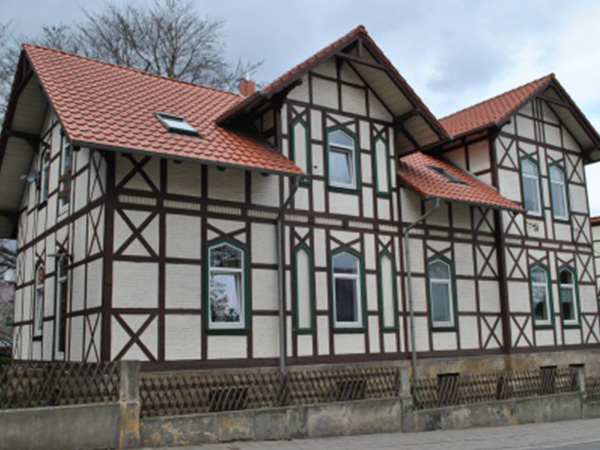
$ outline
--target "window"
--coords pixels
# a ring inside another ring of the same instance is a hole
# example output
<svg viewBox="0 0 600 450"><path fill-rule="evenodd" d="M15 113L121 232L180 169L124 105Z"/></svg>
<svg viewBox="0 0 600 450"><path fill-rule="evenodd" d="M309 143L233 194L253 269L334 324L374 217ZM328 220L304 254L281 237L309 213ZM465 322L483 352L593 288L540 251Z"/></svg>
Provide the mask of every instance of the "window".
<svg viewBox="0 0 600 450"><path fill-rule="evenodd" d="M294 255L294 282L295 308L294 323L296 332L301 333L311 333L313 330L313 279L314 275L312 254L306 245L302 244L296 248Z"/></svg>
<svg viewBox="0 0 600 450"><path fill-rule="evenodd" d="M436 166L427 166L429 169L435 172L443 177L452 183L458 184L467 185L467 183L461 179L451 173L444 168Z"/></svg>
<svg viewBox="0 0 600 450"><path fill-rule="evenodd" d="M551 205L554 219L564 220L568 220L568 213L567 192L565 178L565 174L562 168L556 165L552 165L549 169L549 179L550 185Z"/></svg>
<svg viewBox="0 0 600 450"><path fill-rule="evenodd" d="M60 213L67 211L69 206L71 194L72 160L72 155L73 155L71 143L63 135L62 140L62 158L61 167L60 184L59 197Z"/></svg>
<svg viewBox="0 0 600 450"><path fill-rule="evenodd" d="M559 272L559 294L561 305L561 312L563 324L565 327L572 326L579 326L578 296L576 282L576 277L574 271L568 268L562 268Z"/></svg>
<svg viewBox="0 0 600 450"><path fill-rule="evenodd" d="M328 145L329 185L333 187L352 189L356 189L358 180L357 173L357 162L356 141L354 137L347 132L336 128L328 133Z"/></svg>
<svg viewBox="0 0 600 450"><path fill-rule="evenodd" d="M552 315L550 293L550 283L548 271L543 265L534 265L530 270L530 279L534 326L539 327L552 326Z"/></svg>
<svg viewBox="0 0 600 450"><path fill-rule="evenodd" d="M529 158L523 158L521 161L521 172L523 199L523 203L525 210L534 215L542 215L542 206L540 190L539 173L537 162Z"/></svg>
<svg viewBox="0 0 600 450"><path fill-rule="evenodd" d="M362 271L360 258L348 252L344 251L333 255L332 260L333 294L333 308L334 326L337 328L358 328L363 327L362 296Z"/></svg>
<svg viewBox="0 0 600 450"><path fill-rule="evenodd" d="M390 253L386 252L380 255L379 262L378 282L379 284L379 304L382 331L392 331L397 329L397 299L396 280L395 265Z"/></svg>
<svg viewBox="0 0 600 450"><path fill-rule="evenodd" d="M245 317L246 313L245 297L246 293L246 276L245 272L246 268L245 251L236 245L223 242L211 245L208 250L209 260L208 279L210 313L208 317L209 329L243 329L246 325Z"/></svg>
<svg viewBox="0 0 600 450"><path fill-rule="evenodd" d="M43 266L39 266L37 270L36 276L36 280L34 298L34 317L33 324L34 330L33 334L35 338L42 335L43 327L43 315L44 293L44 286L45 272Z"/></svg>
<svg viewBox="0 0 600 450"><path fill-rule="evenodd" d="M40 176L40 187L39 202L41 203L46 201L48 196L49 186L49 177L50 159L50 155L49 151L45 151L42 155L41 161Z"/></svg>
<svg viewBox="0 0 600 450"><path fill-rule="evenodd" d="M66 323L66 317L68 309L69 289L68 258L67 254L63 254L58 257L56 281L57 308L56 315L56 352L58 358L64 358L66 347L67 328Z"/></svg>
<svg viewBox="0 0 600 450"><path fill-rule="evenodd" d="M182 117L170 114L160 112L156 112L155 116L168 131L174 133L187 135L194 136L199 136L199 132L193 127Z"/></svg>
<svg viewBox="0 0 600 450"><path fill-rule="evenodd" d="M310 174L311 172L311 162L310 139L309 129L307 124L301 117L292 120L290 141L291 145L290 152L290 157L305 173ZM302 181L307 184L308 179L304 178Z"/></svg>
<svg viewBox="0 0 600 450"><path fill-rule="evenodd" d="M428 293L430 309L430 316L432 329L443 330L452 330L456 328L456 322L454 278L451 263L441 256L429 261L427 266L428 288Z"/></svg>

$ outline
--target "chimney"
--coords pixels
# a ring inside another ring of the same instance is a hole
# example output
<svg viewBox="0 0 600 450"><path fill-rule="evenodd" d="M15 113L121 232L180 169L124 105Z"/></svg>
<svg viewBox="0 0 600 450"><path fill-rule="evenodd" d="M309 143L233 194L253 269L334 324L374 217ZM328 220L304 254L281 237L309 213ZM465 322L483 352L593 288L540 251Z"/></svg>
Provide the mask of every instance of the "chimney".
<svg viewBox="0 0 600 450"><path fill-rule="evenodd" d="M255 92L256 88L256 84L255 82L250 80L250 78L249 74L246 74L246 77L240 80L239 85L239 91L242 96L247 97L251 95Z"/></svg>

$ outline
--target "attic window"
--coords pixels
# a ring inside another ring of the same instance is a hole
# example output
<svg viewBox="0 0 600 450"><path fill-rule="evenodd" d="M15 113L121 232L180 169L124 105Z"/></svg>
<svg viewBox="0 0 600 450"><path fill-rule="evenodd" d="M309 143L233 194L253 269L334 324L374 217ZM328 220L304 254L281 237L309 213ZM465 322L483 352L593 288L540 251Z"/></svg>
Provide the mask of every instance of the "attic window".
<svg viewBox="0 0 600 450"><path fill-rule="evenodd" d="M441 167L435 166L427 166L429 169L433 171L447 179L449 181L453 183L467 185L467 183L454 175L450 173L445 169Z"/></svg>
<svg viewBox="0 0 600 450"><path fill-rule="evenodd" d="M182 117L174 115L164 113L160 112L155 112L155 116L169 132L188 135L193 136L199 136L199 132L193 127Z"/></svg>

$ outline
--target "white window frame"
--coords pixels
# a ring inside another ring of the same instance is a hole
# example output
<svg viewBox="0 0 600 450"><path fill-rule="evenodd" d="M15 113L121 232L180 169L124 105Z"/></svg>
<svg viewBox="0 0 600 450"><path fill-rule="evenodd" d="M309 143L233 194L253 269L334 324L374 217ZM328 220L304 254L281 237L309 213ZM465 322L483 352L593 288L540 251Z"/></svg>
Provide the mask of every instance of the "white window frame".
<svg viewBox="0 0 600 450"><path fill-rule="evenodd" d="M453 273L451 264L439 257L428 262L427 265L429 288L429 295L430 293L429 303L431 310L431 321L433 329L440 328L454 328L456 325L455 321L454 300L454 288ZM450 320L448 321L436 321L434 315L434 303L433 292L434 294L433 285L436 284L440 284L446 286L448 291L449 312ZM449 277L447 278L434 278L431 274L430 266L436 263L447 265Z"/></svg>
<svg viewBox="0 0 600 450"><path fill-rule="evenodd" d="M548 175L550 186L550 199L554 218L560 220L568 220L569 212L569 208L567 194L566 178L565 173L560 167L556 165L550 166ZM561 200L563 204L564 210L564 215L558 215L556 212L556 208L554 202L553 195L553 188L559 188L561 195ZM555 170L560 174L562 181L557 181L552 179L552 171Z"/></svg>
<svg viewBox="0 0 600 450"><path fill-rule="evenodd" d="M521 178L524 179L526 178L535 181L534 185L536 186L538 210L534 211L526 210L527 214L537 216L542 216L543 210L543 206L541 193L540 178L540 170L539 166L535 161L527 157L521 158ZM535 169L536 173L535 175L530 174L526 174L523 169L523 164L528 163L532 164ZM523 202L523 206L525 209L525 200L526 196L525 191L526 187L525 183L522 183Z"/></svg>
<svg viewBox="0 0 600 450"><path fill-rule="evenodd" d="M61 150L61 167L59 185L59 215L68 211L70 206L71 194L70 190L66 195L61 195L62 192L71 186L72 167L73 165L73 150L71 144L65 136L61 136L62 147ZM71 166L66 168L66 157L67 149L71 154ZM62 178L68 176L69 180Z"/></svg>
<svg viewBox="0 0 600 450"><path fill-rule="evenodd" d="M577 291L576 280L576 276L573 270L566 267L564 267L559 270L558 282L559 280L559 299L561 303L561 317L563 324L569 326L575 325L579 325L579 313ZM568 320L565 319L562 313L563 302L562 289L570 289L571 291L572 305L574 313L574 319ZM571 275L572 283L561 283L561 276L562 272L567 272Z"/></svg>
<svg viewBox="0 0 600 450"><path fill-rule="evenodd" d="M55 347L56 359L65 359L65 356L68 345L68 332L66 320L66 317L62 317L61 305L63 289L66 289L66 309L68 313L70 295L69 282L69 270L65 266L64 274L62 270L62 263L64 259L67 265L68 263L68 256L65 254L61 254L57 259L56 284L56 299L55 303L56 307L55 336ZM64 319L65 335L65 348L61 351L59 347L60 339L60 324Z"/></svg>
<svg viewBox="0 0 600 450"><path fill-rule="evenodd" d="M35 276L36 284L35 282L33 321L33 336L38 337L42 336L43 332L43 321L44 313L43 309L44 299L44 279L40 276L43 270L44 270L43 266L39 266L35 272Z"/></svg>
<svg viewBox="0 0 600 450"><path fill-rule="evenodd" d="M335 328L363 328L362 293L362 268L360 258L347 251L336 252L332 257L332 280L333 302L333 320ZM356 298L354 303L356 310L356 321L337 321L337 298L336 279L354 280L356 284ZM356 274L340 273L336 273L335 262L335 258L342 255L345 255L351 258L356 262L357 268Z"/></svg>
<svg viewBox="0 0 600 450"><path fill-rule="evenodd" d="M552 314L550 294L549 285L550 283L548 270L543 267L538 265L531 268L529 276L532 290L531 295L531 299L532 309L534 324L537 326L552 326ZM533 287L543 287L545 295L544 300L546 306L548 318L546 320L540 319L535 318L535 306L533 294ZM544 274L545 282L537 282L533 281L532 273L537 270L541 271Z"/></svg>
<svg viewBox="0 0 600 450"><path fill-rule="evenodd" d="M332 180L331 165L331 156L328 157L329 164L328 165L328 178L329 186L337 188L350 189L356 189L358 185L357 174L356 139L353 135L342 129L338 128L327 131L328 141L328 152L330 153L334 151L339 153L343 153L350 156L349 160L350 162L350 169L352 181L348 183L337 182ZM332 144L329 136L335 133L341 133L349 137L354 143L354 145L350 146L339 144Z"/></svg>
<svg viewBox="0 0 600 450"><path fill-rule="evenodd" d="M40 183L39 202L40 204L47 201L49 190L50 154L51 153L47 150L41 154L40 175Z"/></svg>
<svg viewBox="0 0 600 450"><path fill-rule="evenodd" d="M208 258L207 262L208 266L208 307L207 316L209 329L214 330L236 330L245 329L246 325L246 314L247 314L245 302L246 297L245 286L245 259L246 255L244 249L227 242L217 242L210 245L208 249ZM239 295L240 313L238 322L213 322L212 317L212 307L210 295L210 283L211 278L214 273L229 274L239 274ZM241 268L233 268L211 267L211 252L220 246L227 246L240 252L241 256L240 258L241 264Z"/></svg>

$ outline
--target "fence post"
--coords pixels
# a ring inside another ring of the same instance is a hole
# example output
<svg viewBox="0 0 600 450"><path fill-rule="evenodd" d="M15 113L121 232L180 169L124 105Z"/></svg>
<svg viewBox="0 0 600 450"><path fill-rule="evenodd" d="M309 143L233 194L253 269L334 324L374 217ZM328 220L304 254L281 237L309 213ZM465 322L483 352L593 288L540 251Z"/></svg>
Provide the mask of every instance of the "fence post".
<svg viewBox="0 0 600 450"><path fill-rule="evenodd" d="M570 368L572 373L573 379L573 389L575 392L579 392L581 400L581 414L582 418L586 418L587 414L587 391L585 375L585 367L582 365L571 365Z"/></svg>
<svg viewBox="0 0 600 450"><path fill-rule="evenodd" d="M140 384L140 365L139 361L120 361L119 410L120 410L119 433L119 449L130 449L139 448L141 444L140 439L140 412L141 406L139 390Z"/></svg>
<svg viewBox="0 0 600 450"><path fill-rule="evenodd" d="M402 414L402 432L410 432L414 431L414 418L413 399L411 391L411 380L408 368L400 368L400 402Z"/></svg>

